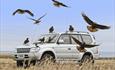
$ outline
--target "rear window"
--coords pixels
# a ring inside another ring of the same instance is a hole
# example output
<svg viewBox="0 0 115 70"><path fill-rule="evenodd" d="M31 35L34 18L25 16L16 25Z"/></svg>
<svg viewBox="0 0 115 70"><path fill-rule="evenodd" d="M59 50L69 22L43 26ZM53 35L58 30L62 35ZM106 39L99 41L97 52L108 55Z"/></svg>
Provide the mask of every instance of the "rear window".
<svg viewBox="0 0 115 70"><path fill-rule="evenodd" d="M87 44L91 44L92 43L92 39L90 35L81 35L83 40L83 42L85 42Z"/></svg>

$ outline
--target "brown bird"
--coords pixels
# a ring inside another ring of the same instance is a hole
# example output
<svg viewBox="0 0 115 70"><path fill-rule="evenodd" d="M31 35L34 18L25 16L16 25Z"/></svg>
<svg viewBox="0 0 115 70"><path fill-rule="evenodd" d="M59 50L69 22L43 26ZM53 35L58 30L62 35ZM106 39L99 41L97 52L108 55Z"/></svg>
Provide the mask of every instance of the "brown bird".
<svg viewBox="0 0 115 70"><path fill-rule="evenodd" d="M109 29L110 27L111 26L102 25L98 24L90 19L89 18L89 17L85 15L87 14L82 13L82 15L83 19L91 26L87 26L87 29L91 32L95 32L99 30L97 29Z"/></svg>
<svg viewBox="0 0 115 70"><path fill-rule="evenodd" d="M34 21L34 24L36 24L40 23L42 18L47 15L45 13L44 15L37 19L29 18L30 19Z"/></svg>
<svg viewBox="0 0 115 70"><path fill-rule="evenodd" d="M71 36L71 37L76 43L76 44L80 45L81 48L91 48L96 46L100 46L98 45L94 45L83 43L76 39L75 37Z"/></svg>
<svg viewBox="0 0 115 70"><path fill-rule="evenodd" d="M74 31L74 29L72 25L69 26L69 31L72 32Z"/></svg>
<svg viewBox="0 0 115 70"><path fill-rule="evenodd" d="M23 14L27 13L32 16L34 16L34 15L31 11L27 10L18 9L14 12L13 13L14 16L17 12L19 14Z"/></svg>
<svg viewBox="0 0 115 70"><path fill-rule="evenodd" d="M54 27L52 25L49 29L49 33L53 33L54 29Z"/></svg>
<svg viewBox="0 0 115 70"><path fill-rule="evenodd" d="M68 7L68 6L58 1L54 0L51 1L53 1L53 5L57 7L63 6L64 7Z"/></svg>

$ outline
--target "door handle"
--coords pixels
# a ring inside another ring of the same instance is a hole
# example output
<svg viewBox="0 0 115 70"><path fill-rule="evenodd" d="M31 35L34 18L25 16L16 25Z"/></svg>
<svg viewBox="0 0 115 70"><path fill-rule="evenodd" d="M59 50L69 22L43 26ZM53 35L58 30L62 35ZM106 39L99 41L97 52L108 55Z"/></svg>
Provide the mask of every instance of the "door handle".
<svg viewBox="0 0 115 70"><path fill-rule="evenodd" d="M68 48L68 50L71 50L71 48Z"/></svg>

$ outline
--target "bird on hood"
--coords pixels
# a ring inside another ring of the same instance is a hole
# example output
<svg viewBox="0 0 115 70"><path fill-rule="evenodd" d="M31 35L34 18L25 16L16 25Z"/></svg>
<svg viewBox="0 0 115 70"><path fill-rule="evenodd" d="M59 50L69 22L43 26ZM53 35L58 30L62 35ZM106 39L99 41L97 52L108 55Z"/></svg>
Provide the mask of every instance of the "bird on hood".
<svg viewBox="0 0 115 70"><path fill-rule="evenodd" d="M29 43L29 38L26 38L26 39L23 44L25 44Z"/></svg>
<svg viewBox="0 0 115 70"><path fill-rule="evenodd" d="M93 21L87 16L85 15L87 14L83 13L82 14L83 19L86 21L87 24L88 22L89 26L87 26L87 29L91 32L95 32L99 30L97 29L103 29L101 30L108 29L110 28L110 26L103 25L97 24L97 23Z"/></svg>

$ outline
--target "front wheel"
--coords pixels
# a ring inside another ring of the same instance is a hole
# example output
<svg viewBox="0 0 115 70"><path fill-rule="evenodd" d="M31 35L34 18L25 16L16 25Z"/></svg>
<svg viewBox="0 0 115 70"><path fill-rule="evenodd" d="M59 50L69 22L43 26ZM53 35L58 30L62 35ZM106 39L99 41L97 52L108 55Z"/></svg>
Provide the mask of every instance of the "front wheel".
<svg viewBox="0 0 115 70"><path fill-rule="evenodd" d="M16 63L17 67L22 67L23 65L23 61L21 60L17 60Z"/></svg>
<svg viewBox="0 0 115 70"><path fill-rule="evenodd" d="M40 61L41 64L46 63L54 63L55 62L55 58L50 54L47 53L43 55Z"/></svg>

